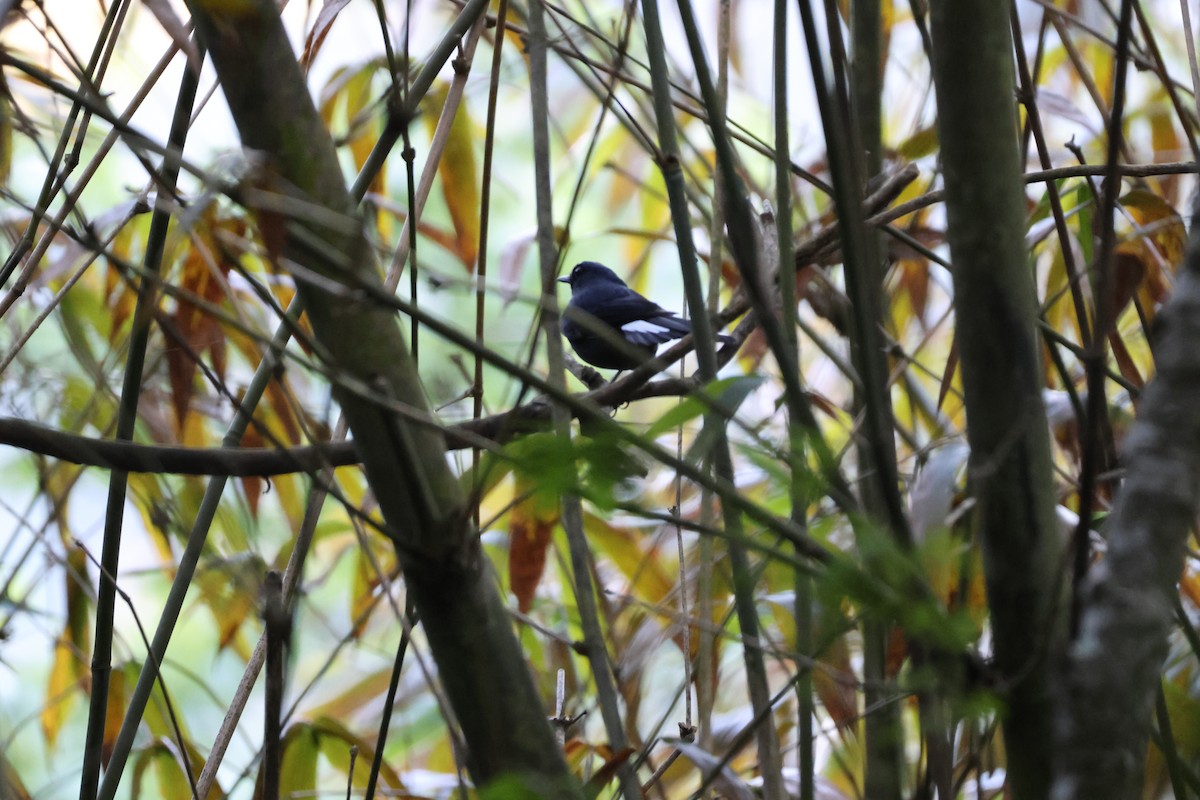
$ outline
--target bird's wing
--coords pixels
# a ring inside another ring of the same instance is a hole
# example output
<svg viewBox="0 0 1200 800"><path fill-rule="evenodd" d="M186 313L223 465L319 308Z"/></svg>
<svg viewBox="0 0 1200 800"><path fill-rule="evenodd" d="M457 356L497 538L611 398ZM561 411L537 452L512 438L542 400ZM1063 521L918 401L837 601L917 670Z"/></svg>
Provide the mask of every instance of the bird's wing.
<svg viewBox="0 0 1200 800"><path fill-rule="evenodd" d="M625 339L634 345L655 345L684 336L691 331L690 323L686 320L664 313L649 319L632 320L619 327Z"/></svg>
<svg viewBox="0 0 1200 800"><path fill-rule="evenodd" d="M620 328L627 323L636 321L649 319L668 313L655 303L624 287L601 286L602 291L589 292L582 297L576 297L573 302L579 307L585 309L601 320L616 328ZM609 291L614 288L618 290Z"/></svg>

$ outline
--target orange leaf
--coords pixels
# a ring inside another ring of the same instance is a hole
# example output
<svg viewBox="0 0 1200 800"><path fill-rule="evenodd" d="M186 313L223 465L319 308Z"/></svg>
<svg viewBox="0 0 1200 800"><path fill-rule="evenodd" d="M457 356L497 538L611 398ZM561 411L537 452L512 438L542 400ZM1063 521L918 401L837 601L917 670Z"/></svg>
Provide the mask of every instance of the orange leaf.
<svg viewBox="0 0 1200 800"><path fill-rule="evenodd" d="M928 262L923 259L906 259L899 262L899 280L901 285L907 292L909 299L909 303L918 320L924 320L928 295L929 279Z"/></svg>
<svg viewBox="0 0 1200 800"><path fill-rule="evenodd" d="M323 5L306 39L300 63L307 72L320 49L332 25L340 11L348 4L350 0L325 0Z"/></svg>
<svg viewBox="0 0 1200 800"><path fill-rule="evenodd" d="M245 476L241 481L247 504L253 517L257 519L258 506L262 491L263 482L261 478L253 476ZM264 442L255 425L251 424L247 428L241 439L241 446L247 448L258 448L263 446Z"/></svg>
<svg viewBox="0 0 1200 800"><path fill-rule="evenodd" d="M898 674L905 660L908 656L907 642L902 629L897 626L891 629L886 646L885 665L885 673L889 678L894 677Z"/></svg>
<svg viewBox="0 0 1200 800"><path fill-rule="evenodd" d="M130 290L122 279L118 270L110 265L105 272L105 294L108 307L111 311L110 341L114 340L123 327L126 321L132 316L136 302L136 292ZM116 240L113 248L116 250Z"/></svg>
<svg viewBox="0 0 1200 800"><path fill-rule="evenodd" d="M526 612L530 609L534 595L543 575L546 561L546 553L551 541L554 527L558 519L557 508L551 511L537 508L538 501L530 496L514 506L509 516L510 543L508 560L510 587L517 599L520 611Z"/></svg>
<svg viewBox="0 0 1200 800"><path fill-rule="evenodd" d="M205 352L209 352L214 372L223 379L226 359L226 344L222 324L198 303L220 304L226 297L226 278L232 265L226 255L226 248L217 238L224 233L242 239L245 234L245 222L236 218L219 218L211 206L205 213L186 243L179 288L185 293L178 300L170 319L174 329L166 332L175 336L175 345L167 349L168 372L178 431L183 432L194 388L195 359Z"/></svg>
<svg viewBox="0 0 1200 800"><path fill-rule="evenodd" d="M1139 289L1147 273L1142 250L1135 241L1119 245L1114 256L1110 296L1111 308L1115 318L1127 305Z"/></svg>
<svg viewBox="0 0 1200 800"><path fill-rule="evenodd" d="M1121 253L1139 261L1144 274L1138 285L1138 294L1148 318L1152 318L1155 306L1163 300L1170 290L1168 273L1173 273L1182 261L1187 237L1183 220L1165 199L1145 189L1133 189L1120 199L1123 208L1141 229L1136 236L1119 244L1117 248L1119 270Z"/></svg>
<svg viewBox="0 0 1200 800"><path fill-rule="evenodd" d="M1139 388L1144 386L1145 380L1138 369L1121 336L1114 332L1109 334L1109 341L1114 358L1123 377L1132 384Z"/></svg>
<svg viewBox="0 0 1200 800"><path fill-rule="evenodd" d="M858 718L856 680L850 660L849 648L844 637L838 637L819 659L817 667L812 673L813 688L818 698L837 727L839 732L843 734L848 730L853 730Z"/></svg>
<svg viewBox="0 0 1200 800"><path fill-rule="evenodd" d="M627 747L618 752L611 754L589 779L586 788L588 796L597 796L604 787L608 785L616 775L618 769L628 760L635 750Z"/></svg>

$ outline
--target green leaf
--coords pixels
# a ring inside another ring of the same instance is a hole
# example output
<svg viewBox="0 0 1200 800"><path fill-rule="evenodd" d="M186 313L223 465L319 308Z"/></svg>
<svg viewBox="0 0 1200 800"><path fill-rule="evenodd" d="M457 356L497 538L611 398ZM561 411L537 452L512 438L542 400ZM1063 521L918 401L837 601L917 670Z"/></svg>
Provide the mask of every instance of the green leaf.
<svg viewBox="0 0 1200 800"><path fill-rule="evenodd" d="M939 599L930 583L926 565L938 565L959 557L965 545L954 535L932 536L912 552L903 550L889 532L862 518L856 526L860 562L847 555L835 553L831 558L826 573L818 583L818 594L822 602L832 606L844 597L854 603L862 615L899 624L907 635L947 652L957 652L978 639L981 631L965 610L947 608Z"/></svg>
<svg viewBox="0 0 1200 800"><path fill-rule="evenodd" d="M318 733L309 723L298 723L289 727L281 741L282 757L280 767L280 797L308 795L316 791L317 786Z"/></svg>
<svg viewBox="0 0 1200 800"><path fill-rule="evenodd" d="M732 416L752 391L758 388L765 379L757 375L744 375L716 380L700 389L698 394L703 397L693 395L685 398L649 427L646 433L647 437L653 438L672 430L703 414L710 405L721 411L727 416Z"/></svg>

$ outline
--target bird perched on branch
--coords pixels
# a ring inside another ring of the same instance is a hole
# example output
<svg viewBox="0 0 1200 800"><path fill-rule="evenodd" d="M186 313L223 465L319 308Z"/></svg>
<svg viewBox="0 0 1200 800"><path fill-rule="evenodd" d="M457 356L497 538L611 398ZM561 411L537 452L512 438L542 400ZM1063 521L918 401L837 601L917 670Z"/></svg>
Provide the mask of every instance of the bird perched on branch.
<svg viewBox="0 0 1200 800"><path fill-rule="evenodd" d="M628 287L612 270L596 262L585 261L576 265L569 275L557 279L571 286L572 296L563 316L561 330L580 359L596 367L621 370L633 369L654 357L659 345L691 333L690 322L661 307ZM611 335L605 335L580 320L588 315ZM729 336L717 335L720 343L732 341Z"/></svg>

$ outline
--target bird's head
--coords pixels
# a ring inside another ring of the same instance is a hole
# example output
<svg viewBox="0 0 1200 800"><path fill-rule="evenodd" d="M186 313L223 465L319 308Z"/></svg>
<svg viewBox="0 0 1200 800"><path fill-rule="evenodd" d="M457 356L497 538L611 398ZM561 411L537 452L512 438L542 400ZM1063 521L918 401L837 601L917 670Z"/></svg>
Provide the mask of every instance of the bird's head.
<svg viewBox="0 0 1200 800"><path fill-rule="evenodd" d="M567 276L560 277L558 281L570 285L573 291L587 285L598 283L610 283L625 286L625 282L614 272L607 267L596 262L586 261L577 264Z"/></svg>

